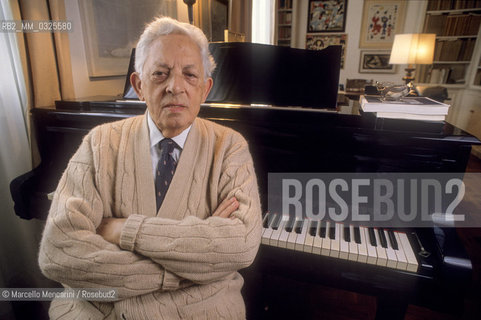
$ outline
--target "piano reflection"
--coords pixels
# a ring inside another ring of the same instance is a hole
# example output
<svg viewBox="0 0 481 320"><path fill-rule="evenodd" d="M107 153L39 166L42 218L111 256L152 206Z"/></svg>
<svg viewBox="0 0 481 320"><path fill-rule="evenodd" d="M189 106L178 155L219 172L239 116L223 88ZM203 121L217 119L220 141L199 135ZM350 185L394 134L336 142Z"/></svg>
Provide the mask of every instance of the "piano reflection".
<svg viewBox="0 0 481 320"><path fill-rule="evenodd" d="M457 237L455 229L429 228L405 230L362 227L325 220L298 220L292 215L283 216L267 213L268 173L275 172L415 172L452 172L462 174L465 170L472 144L480 144L477 139L447 123L430 123L423 121L384 119L382 123L364 115L338 114L336 107L340 60L340 47L329 47L321 52L245 43L210 44L218 66L214 74L214 86L207 103L201 106L199 116L233 128L243 134L249 143L257 174L263 207L265 213L261 248L253 266L242 271L246 281L244 292L249 319L284 318L313 318L324 305L316 296L316 288L322 285L377 297L377 318L401 319L408 304L416 304L456 314L463 309L463 296L471 278L471 263ZM10 186L17 215L25 219L45 219L50 205L47 195L55 189L60 176L84 135L96 125L144 113L146 106L129 93L130 86L127 81L124 101L85 99L74 101L57 101L55 109L38 108L31 111L42 162L38 167L14 180ZM293 299L297 305L290 305L287 299ZM308 286L311 290L299 290Z"/></svg>

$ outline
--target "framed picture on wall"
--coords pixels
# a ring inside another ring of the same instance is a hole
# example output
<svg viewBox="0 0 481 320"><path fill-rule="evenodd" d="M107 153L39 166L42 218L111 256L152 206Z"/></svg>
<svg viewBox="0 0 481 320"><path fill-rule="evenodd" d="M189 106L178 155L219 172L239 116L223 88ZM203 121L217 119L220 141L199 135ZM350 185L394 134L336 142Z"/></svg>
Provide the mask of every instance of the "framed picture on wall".
<svg viewBox="0 0 481 320"><path fill-rule="evenodd" d="M391 49L395 34L401 33L404 25L406 1L402 0L364 0L363 15L361 27L360 44L360 48L368 48Z"/></svg>
<svg viewBox="0 0 481 320"><path fill-rule="evenodd" d="M377 51L364 51L364 49L361 53L359 67L359 73L396 73L396 65L389 64L390 52L389 50L385 51L375 50Z"/></svg>
<svg viewBox="0 0 481 320"><path fill-rule="evenodd" d="M309 3L308 24L307 31L308 33L323 32L345 32L345 25L347 5L347 0L310 0Z"/></svg>
<svg viewBox="0 0 481 320"><path fill-rule="evenodd" d="M177 16L176 4L175 0L167 0L163 1L153 0L145 0L140 7L137 0L112 1L78 0L82 25L83 40L85 44L85 54L90 78L105 77L125 76L127 72L131 51L135 45L146 24L153 20L154 17L161 15L170 16L176 18Z"/></svg>
<svg viewBox="0 0 481 320"><path fill-rule="evenodd" d="M342 47L341 52L341 64L340 68L343 69L344 65L346 51L347 39L347 34L331 34L327 35L306 35L306 49L313 50L321 50L329 46L334 45L339 45Z"/></svg>

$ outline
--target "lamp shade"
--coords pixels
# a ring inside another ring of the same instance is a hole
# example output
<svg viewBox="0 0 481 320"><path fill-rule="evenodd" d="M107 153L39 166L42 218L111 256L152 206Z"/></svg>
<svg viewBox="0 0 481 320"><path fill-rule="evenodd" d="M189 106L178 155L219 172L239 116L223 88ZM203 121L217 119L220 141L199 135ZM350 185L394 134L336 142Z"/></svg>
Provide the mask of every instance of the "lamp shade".
<svg viewBox="0 0 481 320"><path fill-rule="evenodd" d="M434 34L399 34L395 36L390 58L389 64L432 64L433 62L434 50L436 35Z"/></svg>

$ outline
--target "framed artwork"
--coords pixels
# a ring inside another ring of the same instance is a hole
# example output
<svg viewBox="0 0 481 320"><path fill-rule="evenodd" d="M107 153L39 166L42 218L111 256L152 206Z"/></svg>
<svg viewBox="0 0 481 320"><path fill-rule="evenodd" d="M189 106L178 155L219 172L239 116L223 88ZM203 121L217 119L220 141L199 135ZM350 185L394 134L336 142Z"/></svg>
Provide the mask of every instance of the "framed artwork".
<svg viewBox="0 0 481 320"><path fill-rule="evenodd" d="M345 68L344 67L345 56L347 41L347 34L331 34L327 35L306 35L306 49L315 50L321 50L329 46L334 45L341 45L341 69Z"/></svg>
<svg viewBox="0 0 481 320"><path fill-rule="evenodd" d="M321 0L319 1L309 0L309 7L307 33L324 32L345 32L345 24L347 5L347 0Z"/></svg>
<svg viewBox="0 0 481 320"><path fill-rule="evenodd" d="M153 0L143 1L141 6L136 0L113 1L103 0L79 0L78 2L81 16L86 59L90 78L122 76L127 74L128 66L131 52L144 28L145 24L153 20L156 16L163 15L177 18L176 4L175 0L167 0L163 1Z"/></svg>
<svg viewBox="0 0 481 320"><path fill-rule="evenodd" d="M391 49L395 34L402 33L405 16L405 5L406 1L400 0L388 0L384 1L376 0L364 0L363 17L361 27L360 44L360 48L368 48Z"/></svg>
<svg viewBox="0 0 481 320"><path fill-rule="evenodd" d="M396 66L389 63L390 51L383 51L377 50L375 51L361 51L361 54L359 66L359 73L396 73Z"/></svg>

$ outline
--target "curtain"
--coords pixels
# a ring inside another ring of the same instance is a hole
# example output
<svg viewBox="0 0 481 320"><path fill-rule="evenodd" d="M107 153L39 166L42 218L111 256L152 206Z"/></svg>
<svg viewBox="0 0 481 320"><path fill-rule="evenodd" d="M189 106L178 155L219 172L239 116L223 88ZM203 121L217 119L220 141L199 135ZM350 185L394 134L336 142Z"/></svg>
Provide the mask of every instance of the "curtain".
<svg viewBox="0 0 481 320"><path fill-rule="evenodd" d="M45 287L49 282L41 276L37 261L38 244L43 227L43 223L39 221L29 221L23 220L16 216L13 209L13 203L9 191L9 184L12 179L32 169L31 149L28 132L28 109L29 101L20 50L23 34L1 32L0 37L0 58L2 62L0 66L0 223L0 287L12 288L19 287ZM46 310L47 306L40 302L28 306L33 311L27 311L23 304L3 302L0 308L0 319L18 319L28 317L27 312L41 312ZM19 16L14 16L13 12L18 12L15 2L1 1L0 6L0 20L20 20Z"/></svg>
<svg viewBox="0 0 481 320"><path fill-rule="evenodd" d="M259 1L254 1L252 9L252 43L270 44L274 44L274 31L275 19L274 15L275 9L275 0L263 0Z"/></svg>
<svg viewBox="0 0 481 320"><path fill-rule="evenodd" d="M24 33L24 38L26 50L23 59L27 61L28 70L31 99L31 103L30 107L54 107L54 101L67 97L73 97L73 85L71 79L70 56L68 48L68 33L64 32L49 33L45 32L38 33ZM64 0L18 0L19 11L20 15L19 19L28 20L65 20ZM57 67L62 64L62 68Z"/></svg>
<svg viewBox="0 0 481 320"><path fill-rule="evenodd" d="M259 2L263 3L265 1L269 2L274 0L258 0L254 1L250 0L230 0L229 3L230 7L229 14L229 23L228 27L229 31L236 33L244 34L247 42L251 42L254 35L252 28L252 19L253 7Z"/></svg>

